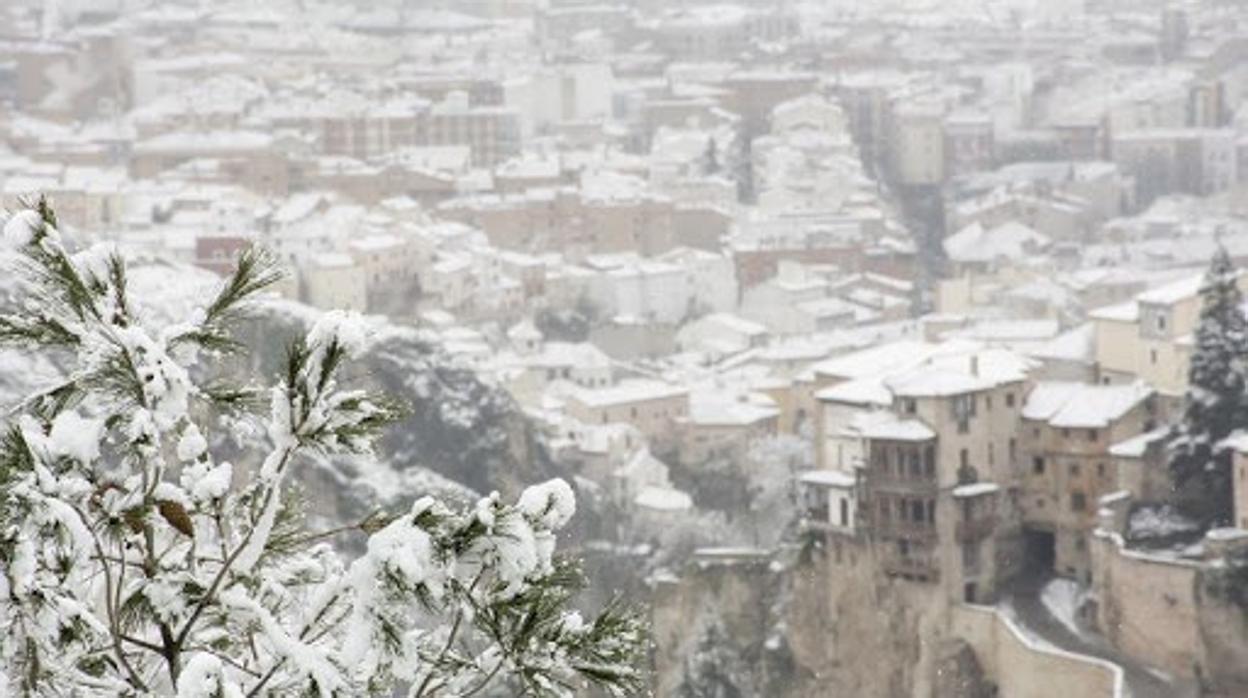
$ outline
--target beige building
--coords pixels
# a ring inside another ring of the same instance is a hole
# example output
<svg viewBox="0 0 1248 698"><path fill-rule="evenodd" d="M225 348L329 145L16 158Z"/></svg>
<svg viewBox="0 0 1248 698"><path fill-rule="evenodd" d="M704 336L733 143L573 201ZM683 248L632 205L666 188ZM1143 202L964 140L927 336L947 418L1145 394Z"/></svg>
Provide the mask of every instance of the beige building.
<svg viewBox="0 0 1248 698"><path fill-rule="evenodd" d="M1027 464L1021 500L1026 542L1031 561L1040 566L1051 565L1057 572L1087 580L1091 563L1087 537L1096 526L1099 497L1121 490L1116 460L1110 447L1155 429L1157 407L1153 389L1139 381L1122 385L1096 385L1054 382L1039 383L1028 395L1024 408L1021 441Z"/></svg>
<svg viewBox="0 0 1248 698"><path fill-rule="evenodd" d="M612 387L589 389L579 389L571 392L566 399L566 410L569 415L586 424L628 423L634 426L653 444L673 444L678 421L688 413L689 392L686 388L652 380L639 380L623 381Z"/></svg>
<svg viewBox="0 0 1248 698"><path fill-rule="evenodd" d="M1201 306L1199 291L1204 278L1203 272L1138 294L1132 301L1095 310L1091 314L1096 330L1096 357L1103 381L1118 383L1140 378L1148 382L1164 395L1175 397L1183 395L1187 386L1188 367ZM1248 275L1241 275L1239 282L1241 289L1248 289Z"/></svg>
<svg viewBox="0 0 1248 698"><path fill-rule="evenodd" d="M688 415L679 420L681 433L680 446L680 461L690 465L701 464L716 458L734 458L743 456L753 441L777 434L781 411L773 399L761 393L734 393L729 390L694 391L690 396Z"/></svg>
<svg viewBox="0 0 1248 698"><path fill-rule="evenodd" d="M301 270L301 276L304 300L312 306L324 309L343 309L364 312L368 307L368 288L366 271L347 254L329 253L315 256Z"/></svg>
<svg viewBox="0 0 1248 698"><path fill-rule="evenodd" d="M861 483L855 488L832 488L806 495L836 507L841 500L852 501L859 517L856 526L873 541L886 573L906 579L941 584L950 598L975 602L994 596L997 582L1013 571L1014 562L997 540L1014 535L1018 518L1010 503L1020 478L1017 432L1030 361L1010 352L964 342L943 343L899 342L832 359L815 366L816 380L826 386L816 393L819 402L816 431L821 469L842 474L841 480ZM836 524L839 512L827 513Z"/></svg>
<svg viewBox="0 0 1248 698"><path fill-rule="evenodd" d="M467 94L460 92L451 92L442 103L433 105L428 111L422 114L422 121L418 126L421 142L431 146L454 145L466 145L471 148L473 165L480 167L492 167L518 154L521 147L521 117L517 110L505 107L470 105Z"/></svg>
<svg viewBox="0 0 1248 698"><path fill-rule="evenodd" d="M276 147L274 138L268 134L245 131L216 131L212 132L179 132L162 134L136 143L133 147L129 173L136 178L151 178L176 167L191 168L183 173L183 177L192 178L196 175L192 163L203 169L206 177L242 185L258 193L285 195L289 188L289 168L286 156Z"/></svg>

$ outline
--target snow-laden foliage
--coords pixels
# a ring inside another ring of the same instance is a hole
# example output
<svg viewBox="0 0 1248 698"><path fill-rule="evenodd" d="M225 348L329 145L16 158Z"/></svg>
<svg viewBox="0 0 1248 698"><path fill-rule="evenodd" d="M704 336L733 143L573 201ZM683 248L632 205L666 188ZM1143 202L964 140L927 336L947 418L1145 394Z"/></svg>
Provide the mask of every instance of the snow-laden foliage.
<svg viewBox="0 0 1248 698"><path fill-rule="evenodd" d="M52 211L42 202L9 218L4 240L21 251L26 295L16 311L0 316L0 340L32 350L54 352L71 368L65 381L26 400L8 418L0 445L0 694L43 696L175 696L227 698L264 695L361 696L472 696L499 682L522 695L566 695L587 680L618 694L638 688L644 639L639 619L614 604L589 621L568 606L582 579L574 564L555 555L555 536L576 511L572 490L560 479L527 489L513 506L493 496L462 512L426 496L404 513L378 513L340 531L304 531L297 502L282 486L304 453L366 455L399 408L387 397L340 385L341 370L369 341L357 316L329 312L288 348L283 372L272 387L226 384L213 375L221 356L239 348L230 331L254 295L280 278L273 260L262 251L247 251L215 297L184 323L156 329L146 326L128 295L123 258L102 247L71 254L61 242ZM212 429L251 421L264 424L270 446L253 462L217 462L208 446ZM329 539L350 529L370 533L365 554L350 562L340 559Z"/></svg>
<svg viewBox="0 0 1248 698"><path fill-rule="evenodd" d="M1169 444L1171 451L1170 467L1179 501L1187 514L1209 525L1228 524L1232 517L1231 451L1223 443L1235 430L1248 427L1248 364L1248 320L1243 313L1243 298L1238 285L1238 275L1226 250L1222 247L1214 257L1200 292L1202 304L1189 371L1189 382L1181 421L1175 428Z"/></svg>
<svg viewBox="0 0 1248 698"><path fill-rule="evenodd" d="M680 683L675 694L680 698L741 698L752 693L749 689L751 670L748 662L738 655L719 623L714 621L704 627L698 638L697 645L686 658Z"/></svg>

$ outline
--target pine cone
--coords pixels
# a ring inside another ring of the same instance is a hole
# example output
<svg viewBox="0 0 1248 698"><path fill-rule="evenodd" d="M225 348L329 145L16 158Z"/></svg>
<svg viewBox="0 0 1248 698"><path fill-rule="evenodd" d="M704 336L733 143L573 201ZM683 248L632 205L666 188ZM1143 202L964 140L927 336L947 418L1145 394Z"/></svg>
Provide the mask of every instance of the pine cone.
<svg viewBox="0 0 1248 698"><path fill-rule="evenodd" d="M160 500L158 503L158 511L168 524L183 534L189 537L194 537L194 528L193 523L185 508L180 504L176 502L167 500Z"/></svg>

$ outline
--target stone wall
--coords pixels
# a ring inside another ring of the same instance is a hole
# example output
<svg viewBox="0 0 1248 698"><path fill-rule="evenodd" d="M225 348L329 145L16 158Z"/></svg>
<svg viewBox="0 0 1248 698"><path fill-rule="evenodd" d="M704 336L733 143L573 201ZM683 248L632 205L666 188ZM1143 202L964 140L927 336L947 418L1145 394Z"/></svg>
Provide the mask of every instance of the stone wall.
<svg viewBox="0 0 1248 698"><path fill-rule="evenodd" d="M997 685L997 695L1013 698L1050 698L1054 696L1077 696L1081 698L1120 698L1124 693L1122 670L1113 664L1092 658L1068 653L1030 640L1007 618L991 607L959 605L952 608L950 614L951 634L970 645L986 678Z"/></svg>
<svg viewBox="0 0 1248 698"><path fill-rule="evenodd" d="M1103 529L1096 532L1092 542L1097 620L1100 632L1119 650L1135 659L1185 679L1194 679L1202 684L1208 696L1248 696L1248 568L1228 564L1220 557L1208 560L1184 560L1127 549L1119 535Z"/></svg>
<svg viewBox="0 0 1248 698"><path fill-rule="evenodd" d="M1093 588L1097 602L1096 617L1099 631L1116 647L1128 655L1177 676L1192 677L1201 654L1195 595L1199 565L1191 561L1163 559L1123 549L1121 536L1098 529L1091 540L1093 560Z"/></svg>

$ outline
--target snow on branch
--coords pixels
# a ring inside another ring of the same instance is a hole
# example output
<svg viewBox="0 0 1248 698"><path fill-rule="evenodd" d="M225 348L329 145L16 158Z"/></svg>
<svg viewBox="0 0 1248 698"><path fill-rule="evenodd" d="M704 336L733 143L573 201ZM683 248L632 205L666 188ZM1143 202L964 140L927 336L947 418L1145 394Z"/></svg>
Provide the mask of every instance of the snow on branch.
<svg viewBox="0 0 1248 698"><path fill-rule="evenodd" d="M644 686L645 627L635 612L614 603L587 621L570 604L584 581L575 563L556 554L556 536L576 511L573 491L560 479L531 487L512 505L493 494L468 510L454 510L434 498L423 498L404 514L375 513L357 524L327 533L306 532L297 498L283 485L305 453L369 455L380 433L402 413L394 398L347 385L342 369L368 348L368 327L359 316L329 312L289 346L284 369L270 388L230 384L220 357L239 348L232 329L253 299L281 277L274 258L259 249L245 251L217 294L181 325L149 328L134 310L122 255L102 246L72 253L61 241L52 210L43 201L8 218L3 241L18 250L25 297L0 315L0 342L62 355L63 382L20 403L0 432L0 695L238 697L268 695L360 696L473 696L497 683L521 695L564 696L588 682L620 696ZM252 407L267 394L269 450L218 463L210 445L223 429L223 414ZM330 543L334 532L358 529L370 534L365 554L344 561Z"/></svg>

